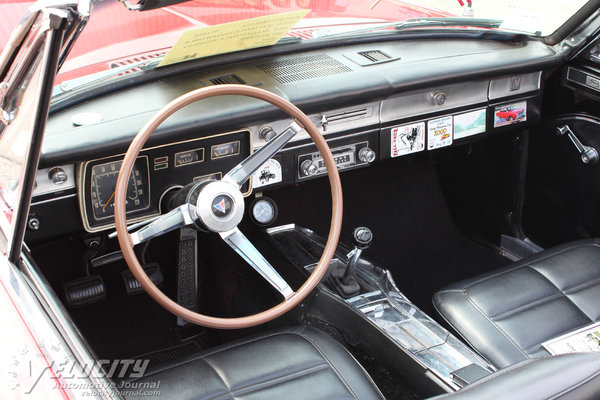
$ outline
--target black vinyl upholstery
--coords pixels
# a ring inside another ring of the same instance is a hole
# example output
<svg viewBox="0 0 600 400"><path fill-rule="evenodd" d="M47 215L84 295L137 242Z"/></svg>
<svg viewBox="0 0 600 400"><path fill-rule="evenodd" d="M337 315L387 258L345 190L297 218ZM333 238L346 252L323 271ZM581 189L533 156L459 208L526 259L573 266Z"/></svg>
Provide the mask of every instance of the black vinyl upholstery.
<svg viewBox="0 0 600 400"><path fill-rule="evenodd" d="M479 400L483 399L506 400L545 400L550 399L573 400L594 400L600 398L600 353L573 353L539 359L527 360L497 372L462 389L456 393L439 396L429 400Z"/></svg>
<svg viewBox="0 0 600 400"><path fill-rule="evenodd" d="M226 345L180 361L154 371L147 372L144 377L136 381L142 383L161 382L158 390L161 398L173 400L194 399L334 399L382 399L383 397L371 379L349 352L333 339L317 330L305 327L297 327L272 332ZM128 399L139 398L130 395Z"/></svg>
<svg viewBox="0 0 600 400"><path fill-rule="evenodd" d="M503 368L530 358L543 357L549 354L540 344L550 339L600 320L600 242L596 240L586 240L571 243L547 250L502 269L453 284L434 295L434 305L441 315L469 344L498 368Z"/></svg>

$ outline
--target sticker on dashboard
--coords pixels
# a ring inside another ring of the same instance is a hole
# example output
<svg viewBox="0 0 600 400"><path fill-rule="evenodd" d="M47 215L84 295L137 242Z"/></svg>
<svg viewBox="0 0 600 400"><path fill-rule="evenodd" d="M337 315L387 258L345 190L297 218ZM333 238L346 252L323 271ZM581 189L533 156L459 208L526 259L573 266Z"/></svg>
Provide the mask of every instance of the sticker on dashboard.
<svg viewBox="0 0 600 400"><path fill-rule="evenodd" d="M451 145L453 140L453 121L452 116L447 116L441 118L435 119L428 121L428 149L430 150Z"/></svg>
<svg viewBox="0 0 600 400"><path fill-rule="evenodd" d="M494 128L512 124L515 123L523 122L527 120L527 102L525 101L515 103L507 104L495 107L494 112Z"/></svg>
<svg viewBox="0 0 600 400"><path fill-rule="evenodd" d="M282 170L281 165L276 159L270 159L262 165L253 175L253 188L257 188L268 185L280 182L282 181Z"/></svg>
<svg viewBox="0 0 600 400"><path fill-rule="evenodd" d="M453 119L454 139L455 140L486 132L486 109L481 109L479 110L471 111L466 113L454 115Z"/></svg>
<svg viewBox="0 0 600 400"><path fill-rule="evenodd" d="M425 148L425 122L418 122L420 123L415 123L392 128L391 131L391 157L396 157L421 151Z"/></svg>

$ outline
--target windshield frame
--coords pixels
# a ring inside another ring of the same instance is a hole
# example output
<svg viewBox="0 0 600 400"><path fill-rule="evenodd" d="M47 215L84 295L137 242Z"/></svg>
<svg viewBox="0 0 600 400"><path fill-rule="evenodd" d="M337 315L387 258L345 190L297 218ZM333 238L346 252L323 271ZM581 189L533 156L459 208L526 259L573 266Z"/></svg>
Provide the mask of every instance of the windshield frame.
<svg viewBox="0 0 600 400"><path fill-rule="evenodd" d="M266 57L316 49L377 41L388 41L410 39L456 39L456 38L523 42L529 40L539 41L551 46L559 43L579 28L589 25L598 15L599 0L590 0L553 33L547 36L539 36L529 33L499 28L486 28L480 23L470 27L457 24L451 28L445 26L444 18L440 18L440 24L436 24L435 18L422 18L427 22L424 26L414 23L415 19L408 19L411 23L407 26L405 21L395 24L383 21L370 29L358 29L363 33L356 35L349 31L348 35L340 34L328 35L306 39L285 36L273 46L261 47L220 54L163 67L152 68L161 57L150 60L146 66L133 73L110 74L110 70L105 71L104 77L98 79L92 74L64 82L67 86L72 83L70 90L63 90L57 85L51 100L50 115L85 100L101 95L171 75L167 70L179 73L202 68L209 68L225 63L240 62L259 57ZM90 78L88 84L79 86L75 81L84 82L86 77ZM392 28L396 25L402 29L384 29L385 27ZM155 51L163 51L166 49L155 49Z"/></svg>
<svg viewBox="0 0 600 400"><path fill-rule="evenodd" d="M558 28L551 34L547 36L542 36L544 43L548 45L553 46L561 42L577 30L582 28L586 21L590 22L600 15L600 0L590 0ZM597 16L593 16L595 12Z"/></svg>

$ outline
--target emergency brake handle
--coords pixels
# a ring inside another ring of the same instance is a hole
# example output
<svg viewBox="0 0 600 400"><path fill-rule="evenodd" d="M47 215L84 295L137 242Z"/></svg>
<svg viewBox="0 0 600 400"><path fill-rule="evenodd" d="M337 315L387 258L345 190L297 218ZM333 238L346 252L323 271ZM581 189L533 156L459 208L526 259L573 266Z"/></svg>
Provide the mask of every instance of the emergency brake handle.
<svg viewBox="0 0 600 400"><path fill-rule="evenodd" d="M568 125L558 126L556 132L557 136L562 136L567 135L570 139L579 153L581 158L581 161L585 164L593 165L597 163L599 158L599 153L594 147L588 146L583 145Z"/></svg>

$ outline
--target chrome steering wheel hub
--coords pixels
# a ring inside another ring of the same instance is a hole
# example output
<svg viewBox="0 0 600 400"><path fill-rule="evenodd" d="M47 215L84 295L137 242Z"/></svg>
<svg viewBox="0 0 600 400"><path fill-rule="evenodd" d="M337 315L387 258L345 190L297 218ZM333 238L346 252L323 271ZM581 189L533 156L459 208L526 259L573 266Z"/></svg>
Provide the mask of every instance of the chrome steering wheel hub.
<svg viewBox="0 0 600 400"><path fill-rule="evenodd" d="M196 213L202 224L209 230L215 232L224 232L229 231L238 226L242 219L244 214L244 199L238 187L229 182L221 180L208 183L201 190L196 201Z"/></svg>

